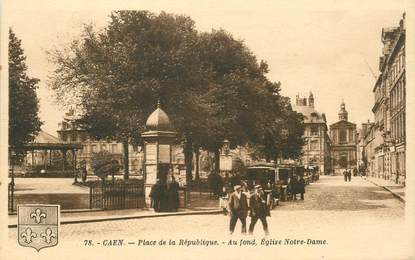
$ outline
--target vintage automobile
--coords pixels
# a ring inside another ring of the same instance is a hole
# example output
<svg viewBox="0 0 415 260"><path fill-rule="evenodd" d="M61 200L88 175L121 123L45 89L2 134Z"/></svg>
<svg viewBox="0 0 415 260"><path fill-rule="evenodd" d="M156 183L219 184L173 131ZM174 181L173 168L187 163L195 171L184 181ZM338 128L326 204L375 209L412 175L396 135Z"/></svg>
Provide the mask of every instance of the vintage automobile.
<svg viewBox="0 0 415 260"><path fill-rule="evenodd" d="M278 165L271 163L262 163L253 165L247 168L246 174L244 177L250 190L256 185L261 185L267 195L268 206L269 205L271 209L275 206L279 204L279 201L285 198L283 185L280 184L280 177L278 173Z"/></svg>
<svg viewBox="0 0 415 260"><path fill-rule="evenodd" d="M317 166L308 166L308 170L311 177L311 182L315 182L315 181L319 180L320 175L319 172L319 167Z"/></svg>
<svg viewBox="0 0 415 260"><path fill-rule="evenodd" d="M298 166L294 166L294 175L298 176L302 176L304 178L305 182L307 185L310 184L311 178L311 174L306 170L304 166L300 166L296 165Z"/></svg>

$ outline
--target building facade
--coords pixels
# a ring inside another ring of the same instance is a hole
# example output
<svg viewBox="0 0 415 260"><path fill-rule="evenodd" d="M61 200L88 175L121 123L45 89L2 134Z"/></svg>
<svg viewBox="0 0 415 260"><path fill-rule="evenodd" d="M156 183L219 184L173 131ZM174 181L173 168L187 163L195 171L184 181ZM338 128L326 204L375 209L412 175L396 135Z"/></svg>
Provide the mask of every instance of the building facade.
<svg viewBox="0 0 415 260"><path fill-rule="evenodd" d="M374 136L373 131L374 127L374 123L369 121L366 123L362 123L361 127L358 131L357 136L357 165L359 172L364 172L371 175L375 171L371 167L370 163L374 157L374 148L373 150Z"/></svg>
<svg viewBox="0 0 415 260"><path fill-rule="evenodd" d="M123 154L123 145L122 143L110 140L96 140L88 135L87 131L79 126L76 122L76 117L73 110L71 110L65 114L63 121L59 123L58 138L64 143L73 143L82 144L83 148L78 151L76 159L77 163L80 167L85 166L89 175L93 175L91 165L93 153L97 153L101 151L106 151L112 154L115 160L117 160L122 169L124 157ZM143 159L143 154L141 151L140 147L134 147L129 144L129 170L130 176L138 175L142 175Z"/></svg>
<svg viewBox="0 0 415 260"><path fill-rule="evenodd" d="M356 148L357 140L356 125L348 121L348 113L345 106L345 102L342 102L340 107L339 116L339 121L331 125L330 126L331 151L332 165L334 174L338 175L342 174L345 169L351 169L357 167L357 146Z"/></svg>
<svg viewBox="0 0 415 260"><path fill-rule="evenodd" d="M304 116L304 124L305 128L304 133L305 144L302 149L302 156L300 160L302 165L309 166L318 166L320 174L329 174L331 171L330 146L330 139L328 135L328 130L326 118L324 113L321 114L314 109L314 97L311 92L308 98L301 98L298 94L296 98L296 105L293 109Z"/></svg>
<svg viewBox="0 0 415 260"><path fill-rule="evenodd" d="M406 100L405 49L405 14L397 27L392 30L391 35L384 35L382 32L382 41L387 49L380 64L380 68L386 85L389 109L388 112L388 118L389 123L385 136L385 149L389 159L390 157L387 177L397 183L405 184L406 175L405 159L406 155L406 113L405 109L406 105Z"/></svg>
<svg viewBox="0 0 415 260"><path fill-rule="evenodd" d="M373 144L373 158L368 158L371 165L376 165L374 170L369 173L374 177L390 180L396 183L405 184L406 174L405 160L406 156L406 86L405 39L405 16L404 14L397 27L387 28L382 28L381 40L383 44L382 56L379 61L379 75L373 89L375 100L372 110L375 120L372 130L373 140L367 140L364 142ZM371 139L370 135L366 138Z"/></svg>

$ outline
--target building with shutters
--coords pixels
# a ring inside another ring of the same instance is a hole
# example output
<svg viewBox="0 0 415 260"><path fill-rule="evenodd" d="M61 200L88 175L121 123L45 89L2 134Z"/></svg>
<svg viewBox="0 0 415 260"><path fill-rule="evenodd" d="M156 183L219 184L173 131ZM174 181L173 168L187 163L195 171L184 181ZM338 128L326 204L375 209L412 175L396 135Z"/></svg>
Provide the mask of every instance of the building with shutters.
<svg viewBox="0 0 415 260"><path fill-rule="evenodd" d="M308 98L303 98L297 95L296 100L296 105L293 109L304 116L304 124L305 128L303 137L305 138L305 143L302 150L302 156L300 159L301 164L305 166L318 166L320 174L329 174L331 171L330 146L330 139L328 135L328 128L325 114L317 112L314 106L314 97L311 92Z"/></svg>
<svg viewBox="0 0 415 260"><path fill-rule="evenodd" d="M366 147L366 153L373 153L373 156L368 158L368 163L374 167L369 172L370 176L389 180L401 184L405 184L406 176L406 73L405 50L405 38L406 33L405 24L405 14L404 14L397 27L382 28L381 39L383 45L382 54L379 60L379 75L373 89L375 100L372 109L374 115L375 121L370 133L366 137L365 143L370 143L372 147Z"/></svg>

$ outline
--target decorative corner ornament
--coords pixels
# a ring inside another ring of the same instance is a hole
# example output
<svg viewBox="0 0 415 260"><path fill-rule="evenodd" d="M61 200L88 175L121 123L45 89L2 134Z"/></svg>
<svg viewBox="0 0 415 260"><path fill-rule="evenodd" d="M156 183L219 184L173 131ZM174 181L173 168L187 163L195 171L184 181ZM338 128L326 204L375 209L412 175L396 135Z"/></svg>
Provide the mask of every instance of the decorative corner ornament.
<svg viewBox="0 0 415 260"><path fill-rule="evenodd" d="M35 249L39 252L42 248L52 247L58 244L60 216L60 205L17 205L18 225L18 242L20 246L27 247L31 247Z"/></svg>

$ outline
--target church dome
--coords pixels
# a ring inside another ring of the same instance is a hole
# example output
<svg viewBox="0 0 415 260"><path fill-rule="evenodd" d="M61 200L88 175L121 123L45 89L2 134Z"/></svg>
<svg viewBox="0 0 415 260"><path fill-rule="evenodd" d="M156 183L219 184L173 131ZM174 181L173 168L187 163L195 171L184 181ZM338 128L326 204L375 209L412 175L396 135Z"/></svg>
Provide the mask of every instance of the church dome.
<svg viewBox="0 0 415 260"><path fill-rule="evenodd" d="M172 129L172 126L169 118L167 114L160 108L160 104L158 104L158 106L156 110L151 113L146 122L146 129L149 130L167 131Z"/></svg>

